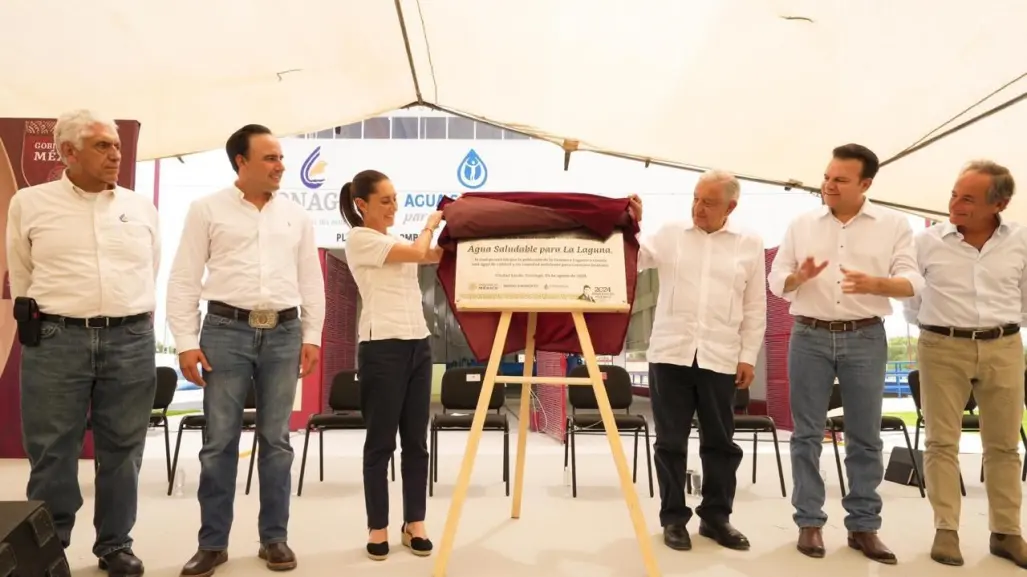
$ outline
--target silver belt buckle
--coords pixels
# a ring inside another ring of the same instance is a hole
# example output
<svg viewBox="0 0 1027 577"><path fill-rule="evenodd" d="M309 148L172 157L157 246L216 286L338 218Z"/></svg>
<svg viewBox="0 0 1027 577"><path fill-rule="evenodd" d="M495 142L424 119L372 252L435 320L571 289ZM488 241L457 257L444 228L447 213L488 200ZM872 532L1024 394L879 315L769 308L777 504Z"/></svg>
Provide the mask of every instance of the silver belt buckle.
<svg viewBox="0 0 1027 577"><path fill-rule="evenodd" d="M248 319L249 327L257 329L264 329L268 330L273 329L278 325L278 312L274 310L252 310L249 314Z"/></svg>

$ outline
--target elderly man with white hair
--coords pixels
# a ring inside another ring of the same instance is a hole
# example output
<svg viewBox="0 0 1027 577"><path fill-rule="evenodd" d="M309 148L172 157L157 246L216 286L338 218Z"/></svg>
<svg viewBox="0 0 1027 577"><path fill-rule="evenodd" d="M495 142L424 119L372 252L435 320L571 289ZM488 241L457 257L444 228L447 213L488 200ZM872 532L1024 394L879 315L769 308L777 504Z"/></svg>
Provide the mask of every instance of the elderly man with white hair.
<svg viewBox="0 0 1027 577"><path fill-rule="evenodd" d="M641 242L640 269L657 269L660 289L647 357L650 364L650 392L656 433L655 458L661 501L660 519L666 546L678 550L691 550L691 540L686 525L693 515L685 500L687 444L694 415L698 415L701 429L700 452L703 473L702 502L695 512L700 518L699 533L725 547L738 550L749 549L749 540L729 523L736 489L736 473L742 458L742 450L734 441L733 407L736 389L750 387L766 327L765 254L761 236L740 228L728 218L738 204L740 185L734 175L714 170L701 176L695 188L690 221L669 223ZM630 208L637 220L641 221L641 200L633 195Z"/></svg>
<svg viewBox="0 0 1027 577"><path fill-rule="evenodd" d="M20 374L22 433L31 468L26 497L47 503L63 546L68 547L76 515L83 502L76 474L88 417L94 437L97 467L96 475L93 552L99 559L99 566L113 576L143 575L143 563L133 554L131 532L136 519L138 475L155 391L155 342L152 314L155 307L155 280L161 251L157 211L151 200L117 185L121 159L121 145L116 124L83 109L61 116L54 129L55 145L67 168L58 180L20 190L11 201L6 239L12 298L32 299L38 307L40 323L37 336L22 348Z"/></svg>

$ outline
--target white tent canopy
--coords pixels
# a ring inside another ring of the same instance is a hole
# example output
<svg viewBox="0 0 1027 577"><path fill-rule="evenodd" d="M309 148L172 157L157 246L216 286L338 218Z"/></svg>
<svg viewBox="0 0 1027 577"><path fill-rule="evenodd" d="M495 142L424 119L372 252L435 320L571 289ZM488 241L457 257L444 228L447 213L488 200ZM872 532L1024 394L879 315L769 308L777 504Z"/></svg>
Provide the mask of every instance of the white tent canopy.
<svg viewBox="0 0 1027 577"><path fill-rule="evenodd" d="M885 160L1009 101L1011 105L885 166L872 189L873 198L911 209L945 213L951 185L962 163L981 156L1004 164L1027 183L1027 104L1016 100L1027 93L1027 2L1006 0L534 0L180 0L176 2L113 0L53 4L36 0L8 0L0 6L0 117L53 117L68 109L85 107L142 123L140 159L157 158L222 147L227 135L245 123L259 122L286 136L353 122L418 101L553 140L579 142L581 150L598 150L689 167L718 167L752 178L818 187L831 147L848 142L864 143ZM1027 223L1027 200L1015 199L1008 215Z"/></svg>

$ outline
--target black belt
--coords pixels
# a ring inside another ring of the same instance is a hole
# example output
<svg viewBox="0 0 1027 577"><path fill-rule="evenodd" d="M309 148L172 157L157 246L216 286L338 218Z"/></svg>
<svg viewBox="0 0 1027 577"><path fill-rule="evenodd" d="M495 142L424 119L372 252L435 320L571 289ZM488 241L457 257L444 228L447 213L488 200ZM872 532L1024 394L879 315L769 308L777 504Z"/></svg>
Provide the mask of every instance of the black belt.
<svg viewBox="0 0 1027 577"><path fill-rule="evenodd" d="M71 326L82 327L94 329L115 327L151 319L152 314L148 312L134 315L122 317L103 317L77 318L63 316L44 313L40 315L41 320L49 322Z"/></svg>
<svg viewBox="0 0 1027 577"><path fill-rule="evenodd" d="M795 320L800 323L815 328L822 328L832 332L849 332L866 327L880 324L884 321L879 317L874 317L861 319L842 321L828 321L801 316L796 316Z"/></svg>
<svg viewBox="0 0 1027 577"><path fill-rule="evenodd" d="M251 314L255 311L235 307L219 301L209 301L207 309L207 313L236 320L249 321ZM277 321L282 322L292 320L298 318L299 312L298 306L277 311Z"/></svg>
<svg viewBox="0 0 1027 577"><path fill-rule="evenodd" d="M931 332L952 337L975 340L994 340L1002 337L1019 333L1021 326L1014 324L984 329L970 329L924 325L920 325L920 329Z"/></svg>

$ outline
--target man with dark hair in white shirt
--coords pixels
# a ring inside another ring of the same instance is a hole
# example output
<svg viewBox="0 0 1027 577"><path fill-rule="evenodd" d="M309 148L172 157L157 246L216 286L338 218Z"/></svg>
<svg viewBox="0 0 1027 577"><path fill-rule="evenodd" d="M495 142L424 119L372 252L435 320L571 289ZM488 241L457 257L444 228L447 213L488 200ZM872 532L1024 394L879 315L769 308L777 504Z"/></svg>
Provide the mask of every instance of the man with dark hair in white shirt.
<svg viewBox="0 0 1027 577"><path fill-rule="evenodd" d="M790 312L796 320L790 338L788 366L791 410L795 429L791 438L794 520L800 530L796 548L808 557L821 558L826 554L821 529L826 522L824 481L818 472L829 402L836 379L843 399L846 449L845 464L851 487L842 500L849 546L880 563L893 564L898 560L877 536L881 523L882 500L877 491L884 474L881 433L883 393L888 348L883 318L893 312L889 298L906 298L918 293L924 282L917 269L911 229L906 216L877 207L865 196L880 166L877 156L863 145L847 144L834 149L821 187L824 206L797 217L788 228L772 264L768 282L771 292L791 303Z"/></svg>
<svg viewBox="0 0 1027 577"><path fill-rule="evenodd" d="M155 307L155 280L161 255L157 211L151 200L117 185L121 159L121 145L116 124L83 109L61 116L54 128L55 146L67 168L59 180L23 189L10 202L6 239L12 297L34 299L42 316L38 345L25 344L21 353L21 412L24 443L31 467L26 497L45 502L53 517L57 534L65 548L69 545L77 511L84 504L76 476L88 416L94 440L96 464L94 525L97 533L92 552L99 558L99 566L114 577L143 575L143 563L133 554L130 533L136 521L138 476L155 393L155 342L152 313Z"/></svg>
<svg viewBox="0 0 1027 577"><path fill-rule="evenodd" d="M177 346L183 376L204 388L205 440L200 454L201 470L198 494L202 516L198 551L183 567L183 576L209 576L226 558L232 520L244 402L255 386L260 485L259 556L274 571L295 569L298 560L287 543L293 452L290 442L289 421L293 409L298 379L312 372L318 360L325 309L324 282L311 219L302 207L278 192L284 167L280 144L266 127L248 124L234 133L226 143L227 156L238 177L233 186L194 201L190 207L170 277L168 292L168 321ZM201 329L199 301L208 301Z"/></svg>
<svg viewBox="0 0 1027 577"><path fill-rule="evenodd" d="M700 518L699 533L725 547L747 551L750 541L730 524L736 487L736 473L742 459L742 449L733 441L734 425L733 411L736 388L748 388L754 379L754 367L763 344L766 322L765 253L761 237L731 224L729 217L739 202L740 185L734 175L712 170L701 176L695 189L691 222L674 222L660 228L652 237L642 239L639 257L639 270L655 268L659 275L660 289L647 359L650 364L650 391L655 429L655 461L661 496L660 518L666 546L678 550L691 550L691 540L686 525L693 515L685 500L687 444L693 417L698 414L701 430L699 451L703 470L702 502L695 512ZM637 220L641 221L641 200L633 195L630 207Z"/></svg>
<svg viewBox="0 0 1027 577"><path fill-rule="evenodd" d="M1027 569L1027 544L1021 536L1022 485L1020 479L1021 462L1018 454L1024 407L1024 356L1020 330L1027 307L1027 229L1001 218L1014 193L1015 184L1009 169L987 160L970 162L960 173L951 194L949 222L938 224L916 235L917 260L926 283L921 296L906 301L906 320L919 325L918 352L922 404L926 427L924 470L936 531L930 557L944 565L963 565L959 544L960 492L959 444L964 410L971 393L977 403L981 422L985 483L988 497L991 553Z"/></svg>

